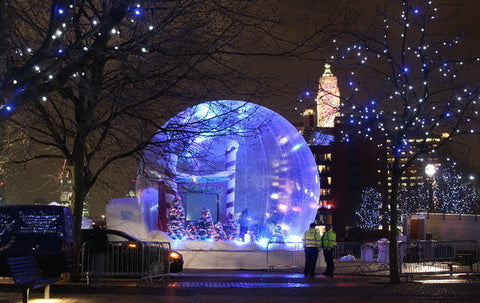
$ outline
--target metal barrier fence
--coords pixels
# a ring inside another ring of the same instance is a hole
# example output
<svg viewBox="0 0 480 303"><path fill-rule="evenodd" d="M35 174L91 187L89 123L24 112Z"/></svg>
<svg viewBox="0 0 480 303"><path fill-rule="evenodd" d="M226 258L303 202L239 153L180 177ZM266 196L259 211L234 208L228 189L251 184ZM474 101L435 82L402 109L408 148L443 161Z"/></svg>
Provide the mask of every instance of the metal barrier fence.
<svg viewBox="0 0 480 303"><path fill-rule="evenodd" d="M303 246L303 242L269 242L266 249L267 253L266 260L267 264L267 268L296 268L303 267L305 259ZM361 252L361 247L362 243L358 242L337 242L337 245L334 250L334 258L337 259L343 256L352 255L356 258L360 258Z"/></svg>
<svg viewBox="0 0 480 303"><path fill-rule="evenodd" d="M338 259L343 256L350 255L354 256L357 259L361 257L361 251L362 243L358 242L337 242L337 245L334 250L334 259Z"/></svg>
<svg viewBox="0 0 480 303"><path fill-rule="evenodd" d="M480 273L480 253L478 241L472 240L470 241L421 241L399 242L399 268L401 275L408 276L422 274L431 274Z"/></svg>
<svg viewBox="0 0 480 303"><path fill-rule="evenodd" d="M469 241L419 241L399 242L398 246L399 266L399 271L402 276L445 274L476 274L480 273L480 246L478 241L473 240ZM379 250L377 260L366 261L361 260L362 250L369 249L375 249L370 245L365 245L359 242L338 242L334 252L334 258L337 259L347 255L353 255L357 261L351 272L388 271L389 262L388 259L388 243L386 242L382 250ZM287 242L283 243L271 242L267 246L267 268L298 268L304 266L304 256L303 247L301 242Z"/></svg>
<svg viewBox="0 0 480 303"><path fill-rule="evenodd" d="M268 242L266 250L266 258L267 268L273 269L274 268L294 268L303 267L305 259L304 255L303 244L302 242Z"/></svg>
<svg viewBox="0 0 480 303"><path fill-rule="evenodd" d="M89 242L83 244L81 253L80 268L81 274L84 275L89 283L92 276L131 276L140 277L143 279L150 279L160 277L165 277L169 272L170 267L168 255L168 249L170 249L170 243L166 242L130 242L121 241L117 242L109 242L106 247L99 247Z"/></svg>

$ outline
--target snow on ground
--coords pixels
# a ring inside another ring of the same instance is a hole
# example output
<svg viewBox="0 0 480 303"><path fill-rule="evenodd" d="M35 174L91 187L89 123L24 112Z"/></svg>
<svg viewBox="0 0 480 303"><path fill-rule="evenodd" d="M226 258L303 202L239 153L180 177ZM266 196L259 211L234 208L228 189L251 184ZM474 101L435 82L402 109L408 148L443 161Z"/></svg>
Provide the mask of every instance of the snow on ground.
<svg viewBox="0 0 480 303"><path fill-rule="evenodd" d="M302 246L299 244L292 245L288 244L278 244L268 245L265 243L261 243L233 241L218 242L210 241L198 241L189 240L185 241L171 241L171 247L182 254L184 258L184 268L195 269L257 269L280 268L303 268L304 264L304 254ZM319 258L317 266L325 266L323 255L319 253Z"/></svg>
<svg viewBox="0 0 480 303"><path fill-rule="evenodd" d="M187 241L179 240L171 241L171 245L172 249L179 250L188 250L225 251L265 251L266 249L265 245L262 245L258 243L252 242L247 243L239 241L227 241L223 242L207 241L185 240Z"/></svg>

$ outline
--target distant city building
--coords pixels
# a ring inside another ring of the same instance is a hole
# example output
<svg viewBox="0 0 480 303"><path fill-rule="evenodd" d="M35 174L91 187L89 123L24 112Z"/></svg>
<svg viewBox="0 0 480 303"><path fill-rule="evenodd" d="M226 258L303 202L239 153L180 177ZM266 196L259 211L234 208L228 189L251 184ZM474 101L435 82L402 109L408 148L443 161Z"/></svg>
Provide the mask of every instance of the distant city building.
<svg viewBox="0 0 480 303"><path fill-rule="evenodd" d="M66 163L64 160L64 164L60 176L60 200L58 204L62 206L68 207L72 208L73 196L73 183L72 176L70 167ZM90 202L87 194L85 198L82 213L82 217L90 217Z"/></svg>
<svg viewBox="0 0 480 303"><path fill-rule="evenodd" d="M303 117L303 123L297 127L309 145L315 158L320 176L320 196L319 207L333 209L333 223L339 234L343 235L348 227L355 225L355 210L361 202L361 192L368 188L373 188L381 194L383 205L383 213L387 212L387 202L390 197L392 186L392 177L387 168L393 164L394 159L392 151L388 149L389 143L366 138L350 138L350 142L343 142L342 138L349 124L341 117L340 104L340 92L338 88L338 82L331 69L330 65L326 64L324 73L319 79L318 92L314 101L305 94L297 102L295 109L300 112ZM400 160L403 165L411 159L412 155L422 150L431 150L411 163L400 179L400 187L411 188L421 185L428 181L428 177L425 171L426 164L432 164L438 168L441 162L436 149L443 138L432 138L421 139L409 139L406 147L400 156ZM443 133L442 137L449 136Z"/></svg>
<svg viewBox="0 0 480 303"><path fill-rule="evenodd" d="M337 81L330 68L326 63L324 72L319 80L319 90L314 102L304 100L296 106L301 107L303 122L298 128L309 145L315 158L320 177L320 194L318 223L322 224L322 212L326 209L333 210L332 222L339 237L345 237L347 228L355 225L355 208L360 204L362 190L372 187L382 194L383 201L387 195L386 149L379 143L366 138L358 138L346 143L342 141L342 130L346 127L340 116L340 93Z"/></svg>
<svg viewBox="0 0 480 303"><path fill-rule="evenodd" d="M400 156L400 162L404 164L409 161L413 154L417 153L421 149L430 149L430 151L424 154L410 164L408 169L404 172L400 178L400 187L408 188L418 186L423 184L428 176L425 172L425 165L432 164L438 168L441 164L441 159L439 159L439 154L435 152L438 145L444 138L435 138L416 138L408 139L407 144ZM389 165L393 164L394 158L391 150L387 148L387 162ZM392 176L389 171L388 178L388 192L390 196L392 185ZM446 132L442 137L449 137Z"/></svg>
<svg viewBox="0 0 480 303"><path fill-rule="evenodd" d="M70 167L67 164L65 159L64 162L62 170L59 177L60 181L60 197L59 204L66 207L71 207L72 202L73 194L72 180Z"/></svg>

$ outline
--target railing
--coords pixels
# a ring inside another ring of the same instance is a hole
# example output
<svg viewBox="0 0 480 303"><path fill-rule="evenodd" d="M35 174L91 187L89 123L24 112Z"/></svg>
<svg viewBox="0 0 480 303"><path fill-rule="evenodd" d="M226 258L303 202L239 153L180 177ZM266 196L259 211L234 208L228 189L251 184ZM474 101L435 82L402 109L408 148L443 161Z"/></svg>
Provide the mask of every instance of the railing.
<svg viewBox="0 0 480 303"><path fill-rule="evenodd" d="M102 248L98 247L89 242L83 243L81 254L80 269L81 273L86 277L88 284L91 276L131 276L140 277L143 279L151 279L157 277L163 277L169 273L169 266L168 249L170 249L170 243L166 242L123 242L109 242L107 246Z"/></svg>
<svg viewBox="0 0 480 303"><path fill-rule="evenodd" d="M303 267L305 259L303 246L302 242L269 242L267 245L267 268L296 268ZM361 247L362 243L358 242L337 242L337 245L334 250L334 258L337 259L348 254L352 255L356 258L359 258L361 253ZM320 248L319 253L323 252Z"/></svg>
<svg viewBox="0 0 480 303"><path fill-rule="evenodd" d="M414 275L459 274L480 274L480 246L478 241L473 240L469 241L420 241L398 242L399 270L401 275L408 278ZM351 273L388 271L389 262L388 243L379 248L377 260L365 261L361 260L362 251L368 246L373 250L372 245L366 245L359 242L338 242L334 252L334 258L337 259L347 255L353 255L357 262L353 263L352 269ZM282 243L272 242L267 244L267 268L298 268L304 266L304 256L303 247L301 242L288 242Z"/></svg>
<svg viewBox="0 0 480 303"><path fill-rule="evenodd" d="M266 258L267 268L271 269L276 268L294 268L303 267L305 259L304 255L303 244L302 242L268 242L266 250Z"/></svg>
<svg viewBox="0 0 480 303"><path fill-rule="evenodd" d="M401 275L405 276L435 274L456 274L461 273L470 274L480 273L480 256L479 243L474 240L469 241L418 241L400 242L398 247L399 251L399 268Z"/></svg>
<svg viewBox="0 0 480 303"><path fill-rule="evenodd" d="M343 256L350 255L354 256L357 259L361 257L361 251L362 243L358 242L337 242L337 245L334 250L334 259L338 259Z"/></svg>

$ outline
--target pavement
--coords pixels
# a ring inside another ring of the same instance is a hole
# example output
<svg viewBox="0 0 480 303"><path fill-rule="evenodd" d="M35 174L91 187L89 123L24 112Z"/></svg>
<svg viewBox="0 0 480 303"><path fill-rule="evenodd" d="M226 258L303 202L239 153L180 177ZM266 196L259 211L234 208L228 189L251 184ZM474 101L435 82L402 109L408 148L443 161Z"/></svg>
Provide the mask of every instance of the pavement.
<svg viewBox="0 0 480 303"><path fill-rule="evenodd" d="M475 278L465 275L417 277L412 281L402 281L402 283L390 283L387 271L381 271L353 273L351 269L338 264L334 278L325 277L319 274L312 278L304 278L300 268L288 268L268 270L223 270L213 269L203 270L187 269L180 273L173 273L162 279L154 279L150 281L143 281L139 279L116 279L108 278L96 279L87 285L85 280L80 283L59 282L51 286L51 300L43 300L43 289L31 290L29 302L96 303L124 303L128 302L141 303L164 302L187 303L235 303L239 302L258 303L336 302L334 303L354 302L480 302L480 277ZM17 286L9 279L2 279L0 283L0 303L12 303L21 302L22 296Z"/></svg>

